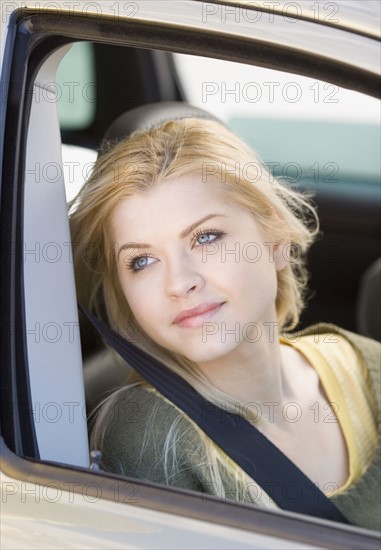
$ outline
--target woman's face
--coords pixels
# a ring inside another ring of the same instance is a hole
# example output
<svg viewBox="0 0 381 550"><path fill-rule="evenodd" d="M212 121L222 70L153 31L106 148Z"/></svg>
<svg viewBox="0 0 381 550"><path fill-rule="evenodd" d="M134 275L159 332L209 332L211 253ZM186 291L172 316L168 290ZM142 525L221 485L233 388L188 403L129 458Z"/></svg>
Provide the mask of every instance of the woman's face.
<svg viewBox="0 0 381 550"><path fill-rule="evenodd" d="M225 197L218 182L203 182L199 176L188 176L168 181L153 189L120 201L111 218L111 225L117 260L117 270L122 290L137 321L144 330L156 343L197 363L211 361L234 352L243 346L252 346L263 333L263 323L276 323L275 302L277 289L276 270L284 267L285 262L282 256L282 246L266 239L251 213Z"/></svg>

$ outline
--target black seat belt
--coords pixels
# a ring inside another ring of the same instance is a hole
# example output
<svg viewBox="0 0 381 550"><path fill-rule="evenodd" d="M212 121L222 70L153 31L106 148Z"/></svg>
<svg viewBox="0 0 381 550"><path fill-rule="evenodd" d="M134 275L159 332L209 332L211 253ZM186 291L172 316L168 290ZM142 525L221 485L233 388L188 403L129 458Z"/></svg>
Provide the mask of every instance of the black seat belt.
<svg viewBox="0 0 381 550"><path fill-rule="evenodd" d="M83 312L110 346L138 372L141 376L188 416L256 482L276 503L281 509L344 523L349 523L332 501L290 460L268 439L254 426L241 416L224 410L205 399L186 381L163 364L124 338L80 306Z"/></svg>

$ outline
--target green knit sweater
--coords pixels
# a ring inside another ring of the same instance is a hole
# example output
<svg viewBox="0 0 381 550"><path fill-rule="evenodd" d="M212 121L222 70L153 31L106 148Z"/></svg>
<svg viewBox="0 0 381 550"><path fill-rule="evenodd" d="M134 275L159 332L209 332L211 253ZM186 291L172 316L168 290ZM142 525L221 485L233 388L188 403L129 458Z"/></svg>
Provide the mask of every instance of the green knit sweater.
<svg viewBox="0 0 381 550"><path fill-rule="evenodd" d="M212 474L204 443L193 423L173 405L156 392L137 386L123 388L110 398L104 409L107 427L102 443L96 441L95 445L102 451L102 467L106 470L131 477L201 492L205 500L210 495L242 502L255 503L243 484L231 475L231 470L220 462L218 483ZM350 488L333 498L336 505L352 524L370 529L381 530L380 462L380 415L378 420L379 434L377 449L369 466L363 474ZM299 335L334 333L341 334L358 350L368 370L380 413L380 374L381 347L379 343L369 339L341 329L333 325L319 324L302 331Z"/></svg>

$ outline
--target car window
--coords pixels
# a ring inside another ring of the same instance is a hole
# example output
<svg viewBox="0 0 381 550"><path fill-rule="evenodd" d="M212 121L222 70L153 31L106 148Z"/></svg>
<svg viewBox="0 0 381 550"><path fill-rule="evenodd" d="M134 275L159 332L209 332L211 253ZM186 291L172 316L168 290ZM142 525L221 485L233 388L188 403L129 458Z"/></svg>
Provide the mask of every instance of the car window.
<svg viewBox="0 0 381 550"><path fill-rule="evenodd" d="M222 120L254 149L273 175L312 194L319 209L321 225L321 238L312 248L309 254L311 285L311 299L302 319L302 326L317 322L332 322L351 330L359 330L358 314L361 276L378 259L378 211L380 171L380 108L378 99L320 80L266 68L183 54L172 54L174 75L185 99L191 104L208 110ZM67 143L63 148L66 187L68 200L73 198L91 170L96 157L95 149L70 147ZM368 220L364 223L353 224L354 217ZM81 106L83 98L78 92L74 98ZM88 64L94 63L87 47ZM129 93L127 89L125 102L127 111ZM328 263L331 269L329 273L323 268ZM104 93L98 93L101 105ZM105 83L97 82L101 90ZM354 250L358 261L353 261Z"/></svg>
<svg viewBox="0 0 381 550"><path fill-rule="evenodd" d="M326 188L345 193L345 186L339 184L362 181L363 186L356 189L360 193L367 192L367 184L377 185L380 180L381 163L380 108L378 99L326 82L261 67L254 67L232 62L182 54L172 54L177 77L186 98L191 104L208 110L224 121L246 141L251 145L275 176L285 178L291 183L326 184ZM94 69L93 50L90 43L78 43L73 45L60 64L57 73L57 85L60 91L58 106L61 130L76 130L90 126L95 108L96 80ZM92 149L63 146L63 152L68 201L72 199L89 174L96 155Z"/></svg>
<svg viewBox="0 0 381 550"><path fill-rule="evenodd" d="M192 104L210 110L246 139L278 176L283 176L295 181L305 179L330 184L348 181L372 182L376 185L380 178L380 107L378 99L326 82L289 73L231 62L175 53L174 58L177 71L187 98Z"/></svg>
<svg viewBox="0 0 381 550"><path fill-rule="evenodd" d="M56 76L57 90L57 105L60 124L62 130L80 130L89 126L92 122L94 118L96 97L95 69L93 53L93 49L90 43L86 42L79 42L72 45L71 49L65 56L59 65Z"/></svg>

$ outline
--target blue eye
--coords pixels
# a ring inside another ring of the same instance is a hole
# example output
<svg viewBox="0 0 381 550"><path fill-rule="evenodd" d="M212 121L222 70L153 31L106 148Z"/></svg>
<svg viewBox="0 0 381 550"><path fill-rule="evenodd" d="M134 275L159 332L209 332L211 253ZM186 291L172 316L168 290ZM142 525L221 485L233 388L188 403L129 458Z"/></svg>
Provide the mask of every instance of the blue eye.
<svg viewBox="0 0 381 550"><path fill-rule="evenodd" d="M146 266L147 264L148 257L146 256L142 256L135 261L134 265L138 268L142 268Z"/></svg>
<svg viewBox="0 0 381 550"><path fill-rule="evenodd" d="M133 272L136 272L141 271L146 268L150 264L149 260L153 260L153 258L151 258L147 255L143 255L136 258L136 257L132 259L131 260L128 265L129 269Z"/></svg>
<svg viewBox="0 0 381 550"><path fill-rule="evenodd" d="M203 229L204 230L199 230L194 237L193 242L201 246L215 241L219 239L223 236L225 235L225 233L219 230L210 230L212 229L207 230Z"/></svg>
<svg viewBox="0 0 381 550"><path fill-rule="evenodd" d="M216 237L217 236L211 233L205 233L201 235L195 240L200 244L205 244L209 242L212 242Z"/></svg>

